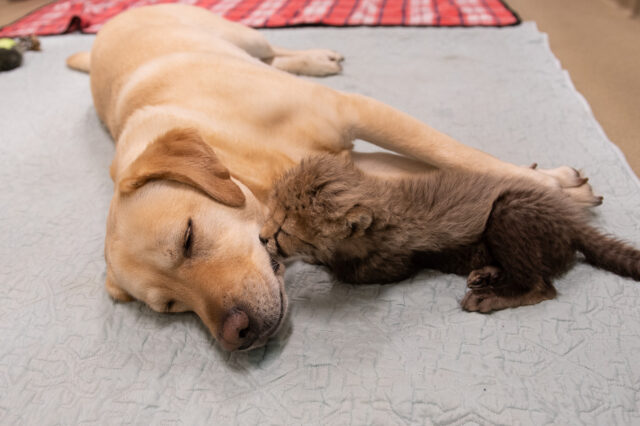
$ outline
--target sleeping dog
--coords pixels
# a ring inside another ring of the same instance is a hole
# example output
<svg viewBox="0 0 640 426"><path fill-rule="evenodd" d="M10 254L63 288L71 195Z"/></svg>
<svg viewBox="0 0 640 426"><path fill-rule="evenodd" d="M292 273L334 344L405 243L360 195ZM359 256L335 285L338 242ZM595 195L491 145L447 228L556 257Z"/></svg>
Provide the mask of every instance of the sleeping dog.
<svg viewBox="0 0 640 426"><path fill-rule="evenodd" d="M485 172L497 176L519 177L532 184L561 188L586 207L600 202L580 175L568 167L540 172L509 164L460 143L408 115L368 97L339 92L291 74L322 76L340 72L342 55L326 49L294 51L272 46L255 30L227 21L199 8L177 4L164 4L127 10L107 23L99 32L90 52L79 52L66 61L71 68L89 72L95 109L117 144L110 171L115 189L108 216L105 247L107 292L118 301L140 300L159 312L195 311L226 350L247 349L261 345L279 328L288 307L281 269L272 267L272 259L257 238L264 220L266 199L276 178L311 154L351 152L354 138L366 140L403 155L377 154L352 154L359 168L378 175L422 173L429 167Z"/></svg>

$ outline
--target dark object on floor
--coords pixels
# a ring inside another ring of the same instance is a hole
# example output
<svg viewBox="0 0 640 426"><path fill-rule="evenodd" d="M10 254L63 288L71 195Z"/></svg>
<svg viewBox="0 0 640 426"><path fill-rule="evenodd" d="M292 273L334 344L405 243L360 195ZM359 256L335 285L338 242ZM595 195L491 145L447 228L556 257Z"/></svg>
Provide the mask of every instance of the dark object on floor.
<svg viewBox="0 0 640 426"><path fill-rule="evenodd" d="M14 69L20 66L22 62L22 54L18 51L12 48L10 49L0 48L0 71L6 71Z"/></svg>
<svg viewBox="0 0 640 426"><path fill-rule="evenodd" d="M464 310L484 312L530 304L553 298L557 295L551 279L567 271L574 263L576 251L583 253L586 263L640 281L640 252L627 244L601 233L590 225L588 212L559 190L543 187L526 180L498 178L479 173L448 171L434 171L424 176L394 180L385 180L365 175L350 162L335 156L319 156L304 161L277 182L269 202L270 216L259 236L271 255L278 257L301 256L303 260L327 266L340 280L353 283L387 283L406 279L420 269L427 268L468 276L467 283L469 290L461 303Z"/></svg>
<svg viewBox="0 0 640 426"><path fill-rule="evenodd" d="M40 51L40 42L36 36L31 35L27 37L21 37L16 39L4 38L0 39L0 71L6 71L14 69L20 66L22 62L23 53L29 50L33 50Z"/></svg>
<svg viewBox="0 0 640 426"><path fill-rule="evenodd" d="M366 1L342 0L328 0L324 2L311 2L307 0L288 0L281 5L267 0L240 0L229 2L214 0L197 0L190 3L237 22L256 28L270 28L309 25L336 26L457 26L468 27L479 26L500 27L520 24L520 18L501 0L436 0L415 2L410 5L406 0ZM106 21L127 9L154 2L134 0L115 1L111 0L59 0L45 6L0 30L0 36L15 36L34 33L40 35L60 34L78 30L84 33L96 33Z"/></svg>

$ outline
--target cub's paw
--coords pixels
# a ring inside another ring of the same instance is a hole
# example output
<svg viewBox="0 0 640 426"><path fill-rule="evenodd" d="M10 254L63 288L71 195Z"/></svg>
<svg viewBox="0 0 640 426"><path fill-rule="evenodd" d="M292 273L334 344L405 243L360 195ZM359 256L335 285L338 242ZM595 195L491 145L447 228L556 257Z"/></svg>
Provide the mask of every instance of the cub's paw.
<svg viewBox="0 0 640 426"><path fill-rule="evenodd" d="M494 310L493 305L495 294L492 292L485 292L481 291L469 290L465 295L460 303L462 308L466 311L471 312L489 313Z"/></svg>
<svg viewBox="0 0 640 426"><path fill-rule="evenodd" d="M471 312L488 313L499 310L516 307L524 304L520 298L516 297L510 297L510 298L499 295L490 290L469 290L465 295L461 303L461 307L466 311Z"/></svg>
<svg viewBox="0 0 640 426"><path fill-rule="evenodd" d="M497 283L500 277L501 270L499 268L492 266L487 266L482 268L471 271L467 279L467 287L471 289L478 289L494 287Z"/></svg>

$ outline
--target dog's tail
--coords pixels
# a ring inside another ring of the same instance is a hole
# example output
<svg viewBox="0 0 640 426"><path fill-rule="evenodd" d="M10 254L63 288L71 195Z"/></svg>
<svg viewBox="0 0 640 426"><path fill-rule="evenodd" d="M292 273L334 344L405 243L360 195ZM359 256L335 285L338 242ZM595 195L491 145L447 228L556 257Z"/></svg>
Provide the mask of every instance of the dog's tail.
<svg viewBox="0 0 640 426"><path fill-rule="evenodd" d="M67 66L72 69L83 72L89 72L90 68L90 52L82 51L84 52L78 52L68 57L66 61Z"/></svg>
<svg viewBox="0 0 640 426"><path fill-rule="evenodd" d="M628 244L616 238L609 236L603 234L594 228L587 225L579 229L578 236L575 241L576 248L584 254L587 262L595 266L609 271L625 277L630 277L637 281L640 281L640 251Z"/></svg>

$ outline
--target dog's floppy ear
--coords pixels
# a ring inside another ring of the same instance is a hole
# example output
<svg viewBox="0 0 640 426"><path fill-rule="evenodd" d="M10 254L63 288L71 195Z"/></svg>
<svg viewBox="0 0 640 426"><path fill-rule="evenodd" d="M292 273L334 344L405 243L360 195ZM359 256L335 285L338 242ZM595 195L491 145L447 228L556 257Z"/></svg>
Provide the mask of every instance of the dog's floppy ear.
<svg viewBox="0 0 640 426"><path fill-rule="evenodd" d="M232 207L241 207L245 201L245 197L241 190L230 178L229 171L219 160L212 148L205 143L196 130L188 129L175 129L168 132L151 143L139 157L125 170L124 175L117 186L122 194L130 193L152 180L162 179L175 181L190 185L202 191L217 201Z"/></svg>

